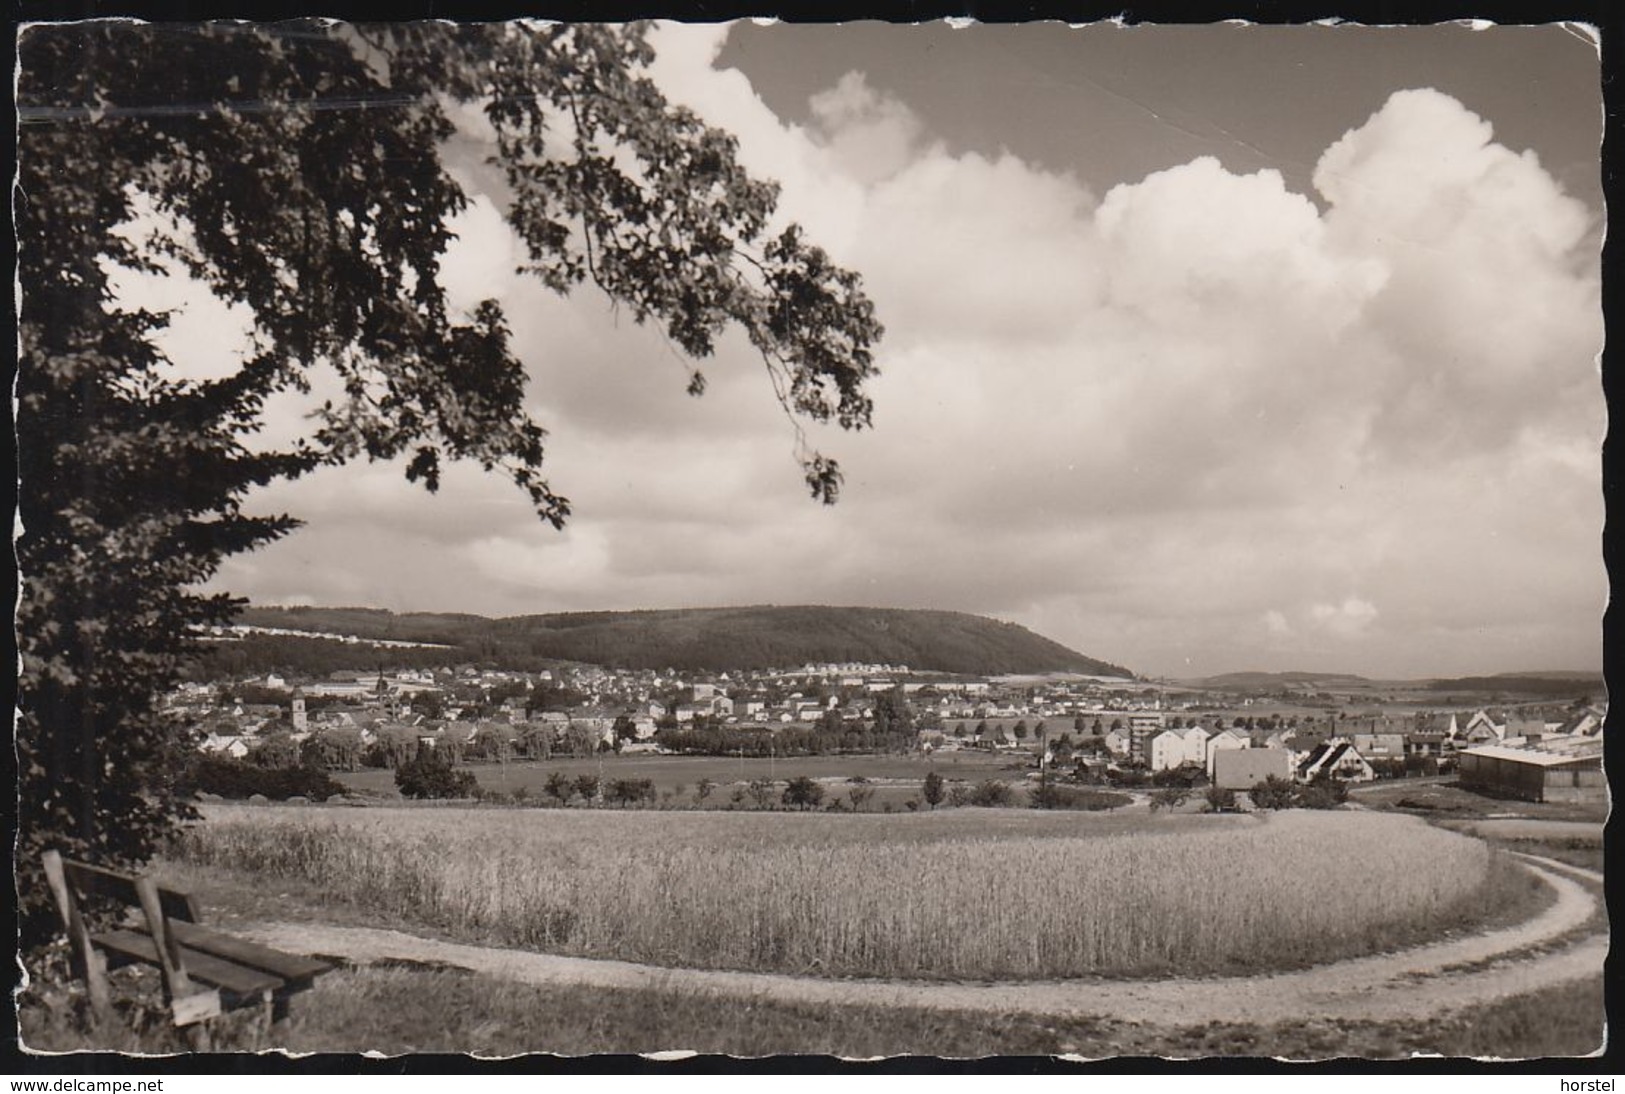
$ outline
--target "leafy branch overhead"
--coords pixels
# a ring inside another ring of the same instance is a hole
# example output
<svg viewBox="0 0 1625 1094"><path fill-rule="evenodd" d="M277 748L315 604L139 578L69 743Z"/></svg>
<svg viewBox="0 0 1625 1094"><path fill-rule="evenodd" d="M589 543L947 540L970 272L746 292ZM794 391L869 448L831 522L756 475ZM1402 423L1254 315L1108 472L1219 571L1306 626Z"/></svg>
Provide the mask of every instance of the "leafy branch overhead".
<svg viewBox="0 0 1625 1094"><path fill-rule="evenodd" d="M92 24L33 28L24 34L21 98L25 153L38 169L67 160L105 165L97 194L24 184L41 217L74 224L92 254L130 265L146 265L144 249L179 261L224 298L251 308L261 345L278 365L259 374L258 394L305 385L313 363L323 362L343 377L345 397L321 409L319 428L299 456L318 462L411 455L411 477L433 488L443 458L468 459L506 471L529 492L541 515L558 525L570 509L539 474L546 435L523 410L524 366L511 352L501 310L489 302L470 317L450 317L438 266L451 237L446 221L468 201L439 158L451 102L480 103L497 136L492 160L511 188L509 219L529 252L525 269L562 294L587 279L695 358L709 357L723 328L738 322L760 354L788 414L853 429L869 425L872 406L863 390L881 328L855 274L835 266L793 226L765 238L778 188L750 177L736 160L736 140L668 102L641 70L653 57L643 27L409 24L356 27L315 25L162 27ZM147 200L181 229L155 228L138 246L109 232L137 211ZM841 478L832 459L802 451L815 496L832 502Z"/></svg>
<svg viewBox="0 0 1625 1094"><path fill-rule="evenodd" d="M470 201L442 160L458 104L484 109L509 219L528 251L524 269L561 294L590 282L698 361L710 357L724 328L737 323L762 357L772 391L791 420L867 427L873 410L864 390L881 330L857 275L836 266L794 227L770 229L778 190L740 167L734 139L668 102L644 72L653 55L644 27L410 24L355 26L305 21L276 24L143 25L105 21L30 26L19 34L16 223L21 291L18 405L22 682L23 848L67 832L81 851L131 859L149 851L180 807L164 787L163 756L175 738L157 706L200 626L230 617L233 600L196 592L227 557L285 536L298 521L243 511L251 488L357 458L403 460L408 478L436 490L446 460L470 460L517 482L545 521L562 526L571 508L543 474L547 433L525 410L527 376L496 301L455 315L440 276L453 218ZM168 316L119 305L113 281L117 268L157 271L176 265L252 318L251 347L203 381L180 379L159 345ZM313 391L319 376L336 394L317 409L308 436L278 448L259 435L266 400L284 391ZM795 439L813 497L834 502L842 479L836 462L807 448L799 423ZM688 390L705 388L696 365Z"/></svg>

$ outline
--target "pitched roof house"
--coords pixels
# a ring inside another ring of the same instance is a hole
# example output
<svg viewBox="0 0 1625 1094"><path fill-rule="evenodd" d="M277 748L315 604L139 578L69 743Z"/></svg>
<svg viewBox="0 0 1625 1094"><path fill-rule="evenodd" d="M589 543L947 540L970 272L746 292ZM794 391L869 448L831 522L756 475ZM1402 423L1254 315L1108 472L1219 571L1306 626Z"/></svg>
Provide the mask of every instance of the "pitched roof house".
<svg viewBox="0 0 1625 1094"><path fill-rule="evenodd" d="M1375 779L1375 772L1351 742L1340 738L1331 738L1317 747L1298 764L1296 775L1301 781L1309 781L1320 775L1328 775L1348 781L1358 782L1369 781Z"/></svg>

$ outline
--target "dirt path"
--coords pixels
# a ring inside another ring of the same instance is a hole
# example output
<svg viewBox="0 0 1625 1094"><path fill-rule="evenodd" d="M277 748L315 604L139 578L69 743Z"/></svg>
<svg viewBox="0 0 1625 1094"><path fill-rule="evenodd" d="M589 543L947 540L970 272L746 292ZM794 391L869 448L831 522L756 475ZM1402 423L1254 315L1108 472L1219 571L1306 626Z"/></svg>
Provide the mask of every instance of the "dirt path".
<svg viewBox="0 0 1625 1094"><path fill-rule="evenodd" d="M1304 1017L1386 1019L1428 1015L1544 988L1600 973L1608 946L1606 933L1597 933L1549 953L1524 953L1582 926L1596 910L1596 898L1568 874L1600 881L1598 873L1522 855L1531 871L1556 890L1556 901L1533 920L1511 927L1404 951L1349 960L1309 970L1251 977L1145 981L1087 979L1013 983L940 983L834 980L776 974L666 968L613 961L559 956L438 941L390 930L279 923L256 924L241 933L279 948L338 956L359 964L395 959L456 966L486 975L537 985L563 984L632 988L678 986L690 991L829 1005L858 1004L1050 1015L1098 1014L1157 1025L1188 1026L1214 1021L1242 1021L1266 1024Z"/></svg>

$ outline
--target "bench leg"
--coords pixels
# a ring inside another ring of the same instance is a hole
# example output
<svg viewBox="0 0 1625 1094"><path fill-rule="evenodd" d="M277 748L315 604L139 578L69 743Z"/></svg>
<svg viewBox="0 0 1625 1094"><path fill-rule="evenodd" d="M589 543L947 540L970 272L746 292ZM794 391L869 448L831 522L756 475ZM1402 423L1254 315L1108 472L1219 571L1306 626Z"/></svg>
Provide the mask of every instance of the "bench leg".
<svg viewBox="0 0 1625 1094"><path fill-rule="evenodd" d="M105 954L93 947L87 947L83 955L84 975L91 1008L91 1017L93 1024L100 1025L110 1021L113 1015Z"/></svg>
<svg viewBox="0 0 1625 1094"><path fill-rule="evenodd" d="M260 1010L261 1019L258 1031L258 1048L265 1049L275 1047L272 1036L276 1021L276 1009L277 1003L275 994L267 990L263 995Z"/></svg>

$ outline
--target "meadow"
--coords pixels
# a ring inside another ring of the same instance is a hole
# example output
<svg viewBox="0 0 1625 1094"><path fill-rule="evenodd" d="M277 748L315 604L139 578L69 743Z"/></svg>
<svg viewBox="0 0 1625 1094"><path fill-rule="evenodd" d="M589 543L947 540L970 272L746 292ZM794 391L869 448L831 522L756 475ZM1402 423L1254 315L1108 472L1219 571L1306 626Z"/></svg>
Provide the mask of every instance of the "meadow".
<svg viewBox="0 0 1625 1094"><path fill-rule="evenodd" d="M601 776L606 782L615 779L651 779L666 805L695 804L696 787L705 778L717 786L705 803L708 808L727 808L731 787L757 779L778 780L796 776L838 781L860 776L874 784L875 795L865 808L879 811L888 804L902 810L905 800L919 798L922 781L933 770L947 780L979 781L995 777L1018 785L1033 766L1029 754L964 751L935 756L866 754L779 758L643 755L618 755L466 765L483 789L508 793L522 790L535 800L543 798L547 776L557 771L572 779L581 775ZM351 773L335 773L335 779L353 791L390 797L396 793L393 770L369 769ZM842 795L845 787L830 786L831 794Z"/></svg>
<svg viewBox="0 0 1625 1094"><path fill-rule="evenodd" d="M1475 840L1399 815L1343 812L1237 816L1108 816L969 809L892 816L711 812L252 807L212 804L176 847L182 862L304 883L381 917L531 949L667 965L857 976L963 979L1214 973L1300 966L1423 940L1504 906L1526 877Z"/></svg>

